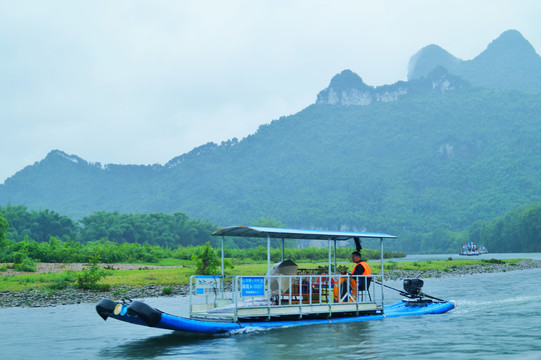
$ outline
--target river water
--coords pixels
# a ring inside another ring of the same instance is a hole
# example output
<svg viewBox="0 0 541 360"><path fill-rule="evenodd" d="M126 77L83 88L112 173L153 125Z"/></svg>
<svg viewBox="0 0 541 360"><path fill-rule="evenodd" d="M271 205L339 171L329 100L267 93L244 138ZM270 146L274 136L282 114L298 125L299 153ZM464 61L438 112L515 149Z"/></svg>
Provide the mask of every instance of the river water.
<svg viewBox="0 0 541 360"><path fill-rule="evenodd" d="M228 335L195 337L169 331L133 325L110 319L105 322L95 312L94 304L69 305L46 308L0 308L0 359L218 359L291 359L295 358L332 359L338 358L365 359L413 358L422 359L541 359L541 268L508 272L425 279L424 292L437 297L456 300L458 307L445 314L395 318L355 323L318 325L250 331ZM186 315L189 301L184 296L144 299L147 303L164 311L179 315ZM398 301L401 297L394 291L385 289L386 304ZM516 258L540 258L541 254L517 254ZM402 289L401 281L387 281L387 285Z"/></svg>

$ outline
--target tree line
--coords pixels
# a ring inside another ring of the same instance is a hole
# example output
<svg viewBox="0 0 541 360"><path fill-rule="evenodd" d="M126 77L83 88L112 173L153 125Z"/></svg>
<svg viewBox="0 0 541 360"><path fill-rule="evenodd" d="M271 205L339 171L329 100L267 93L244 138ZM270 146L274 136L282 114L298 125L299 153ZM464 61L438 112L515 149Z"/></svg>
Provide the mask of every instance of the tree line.
<svg viewBox="0 0 541 360"><path fill-rule="evenodd" d="M180 246L174 249L157 245L130 243L124 243L120 244L105 240L89 242L85 244L69 240L65 241L51 237L49 241L40 243L26 239L18 242L8 241L4 237L0 242L0 262L13 263L24 263L27 259L37 262L60 263L85 263L97 253L102 263L157 263L163 259L191 260L193 255L200 253L207 247L209 243L196 246ZM231 259L234 263L240 261L248 263L266 261L267 257L267 249L264 245L246 249L237 249L225 248L224 257ZM324 262L328 260L328 248L307 247L305 248L285 248L285 257L295 261ZM362 253L364 259L379 259L380 255L379 250L364 249ZM343 260L350 259L351 248L337 248L337 259ZM271 248L271 262L281 262L281 248ZM384 257L389 258L404 257L404 254L385 250Z"/></svg>
<svg viewBox="0 0 541 360"><path fill-rule="evenodd" d="M479 246L485 246L490 252L499 253L520 253L541 252L541 202L535 202L488 220L474 222L469 228L459 232L455 232L441 228L427 234L404 234L400 240L410 243L409 248L413 253L418 252L422 249L429 253L451 253L458 252L465 243L473 243Z"/></svg>
<svg viewBox="0 0 541 360"><path fill-rule="evenodd" d="M96 251L101 251L103 262L126 262L133 261L154 262L164 258L190 259L192 254L209 241L213 247L219 246L221 240L209 235L218 227L209 222L188 218L184 213L166 214L126 214L97 212L77 222L50 210L30 211L24 206L13 206L0 207L0 261L13 262L17 254L25 253L31 258L47 262L84 262ZM463 231L455 232L442 228L423 234L405 234L396 242L407 242L411 253L422 252L457 252L464 243L471 242L485 246L492 252L541 252L541 202L536 202L487 221L478 221ZM226 238L226 256L233 258L260 260L266 259L266 248L259 242L242 238L236 239ZM317 261L326 259L327 250L313 247L299 249L298 243L292 240L286 240L287 256L296 259ZM285 227L281 223L273 219L262 218L252 224L256 226ZM272 261L280 258L280 242L272 240ZM338 256L348 259L350 248L338 248ZM366 248L362 253L369 258L377 258L379 253L372 254ZM388 252L385 257L396 257L398 253ZM376 247L371 242L367 241L366 247Z"/></svg>
<svg viewBox="0 0 541 360"><path fill-rule="evenodd" d="M217 227L214 223L197 219L191 219L186 214L179 212L172 214L155 213L147 214L121 214L117 212L110 212L98 211L76 222L68 217L49 210L29 210L24 206L20 205L14 206L8 205L4 207L0 206L0 213L8 221L7 237L15 241L32 240L39 242L48 242L51 237L61 240L71 240L75 242L86 243L103 239L116 243L132 243L158 245L163 247L194 246L201 245L210 240L210 235Z"/></svg>
<svg viewBox="0 0 541 360"><path fill-rule="evenodd" d="M221 239L211 238L210 233L217 228L210 223L192 219L181 213L171 215L161 214L139 214L133 215L99 212L85 218L79 223L49 210L29 211L23 206L8 206L0 209L0 262L23 264L33 262L67 263L86 262L96 254L100 254L100 261L105 263L132 262L156 263L163 259L191 260L193 254L201 253L208 244L218 245ZM241 242L247 239L239 239L244 248L233 246L237 241L227 238L224 257L249 262L263 261L267 259L267 248L258 243ZM311 247L302 248L296 247L295 241L287 240L285 253L286 257L300 261L326 261L328 257L328 249ZM273 242L271 253L271 261L278 262L281 258L281 250L278 242ZM378 250L364 249L363 256L367 259L376 259L380 256ZM351 248L337 248L337 258L349 259ZM271 219L260 219L256 225L263 226L284 226ZM401 253L389 252L383 253L386 258L405 256Z"/></svg>
<svg viewBox="0 0 541 360"><path fill-rule="evenodd" d="M486 246L489 251L500 252L541 252L541 202L536 202L517 209L502 216L486 221L479 221L473 224L469 230L469 241L477 244Z"/></svg>

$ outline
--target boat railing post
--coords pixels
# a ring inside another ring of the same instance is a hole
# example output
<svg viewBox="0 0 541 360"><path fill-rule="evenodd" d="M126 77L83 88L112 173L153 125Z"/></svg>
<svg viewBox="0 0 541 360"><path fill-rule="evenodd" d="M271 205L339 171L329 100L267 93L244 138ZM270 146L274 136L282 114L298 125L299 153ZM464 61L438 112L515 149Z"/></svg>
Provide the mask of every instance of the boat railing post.
<svg viewBox="0 0 541 360"><path fill-rule="evenodd" d="M289 300L288 302L290 306L292 303L292 296L293 292L292 291L292 287L293 279L291 275L288 275L289 285Z"/></svg>
<svg viewBox="0 0 541 360"><path fill-rule="evenodd" d="M232 280L233 284L232 285L233 294L234 310L234 321L237 321L238 319L238 286L239 276L235 276Z"/></svg>
<svg viewBox="0 0 541 360"><path fill-rule="evenodd" d="M355 302L359 303L360 301L360 296L361 294L359 292L359 281L362 281L362 279L357 275L354 276L355 282L355 286L357 287L356 292L357 294L355 298ZM354 289L352 287L352 294ZM353 283L351 286L353 287Z"/></svg>
<svg viewBox="0 0 541 360"><path fill-rule="evenodd" d="M271 239L269 234L267 234L267 274L266 278L267 288L267 302L268 314L270 320L270 282L271 284L270 277L270 272L271 266L270 268L271 258L271 250L270 252L271 246Z"/></svg>
<svg viewBox="0 0 541 360"><path fill-rule="evenodd" d="M317 277L315 279L316 285L317 283L318 295L319 303L321 304L323 299L322 296L322 290L323 282L322 284L321 274L316 274Z"/></svg>
<svg viewBox="0 0 541 360"><path fill-rule="evenodd" d="M355 284L357 288L356 291L357 293L356 298L356 302L358 303L360 302L361 294L359 290L359 285L361 280L362 282L362 277L361 277L357 275L355 277Z"/></svg>
<svg viewBox="0 0 541 360"><path fill-rule="evenodd" d="M270 275L266 277L266 285L264 288L266 289L267 299L267 310L268 318L270 321L271 317L271 308L270 310L271 304L271 277ZM253 303L253 297L252 299L252 305Z"/></svg>
<svg viewBox="0 0 541 360"><path fill-rule="evenodd" d="M346 302L349 302L350 299L349 299L351 292L352 294L351 284L352 276L348 274L347 279L347 288L346 286L347 291L346 296L347 294Z"/></svg>
<svg viewBox="0 0 541 360"><path fill-rule="evenodd" d="M270 249L271 247L271 239L269 234L267 234L267 270L268 270L267 273L268 277L270 275L270 271L271 253Z"/></svg>
<svg viewBox="0 0 541 360"><path fill-rule="evenodd" d="M331 286L332 282L331 279L331 275L333 275L331 265L331 242L329 237L328 244L328 275L329 273L328 280L328 291L330 296L331 294ZM336 252L335 254L335 259L336 257Z"/></svg>
<svg viewBox="0 0 541 360"><path fill-rule="evenodd" d="M359 308L358 304L361 303L361 298L362 295L360 291L359 290L359 281L361 281L361 277L360 279L359 276L355 276L356 278L355 284L356 290L356 295L354 298L355 301L353 301L357 304L356 311L357 309L356 313L357 317L359 314ZM362 302L364 302L364 298L363 300Z"/></svg>
<svg viewBox="0 0 541 360"><path fill-rule="evenodd" d="M337 270L337 241L338 240L334 239L334 268L336 272Z"/></svg>
<svg viewBox="0 0 541 360"><path fill-rule="evenodd" d="M282 305L282 277L280 276L278 276L278 294L277 305Z"/></svg>
<svg viewBox="0 0 541 360"><path fill-rule="evenodd" d="M312 275L309 275L308 281L309 279L308 289L309 303L311 306L312 302L312 297L313 299L312 290Z"/></svg>
<svg viewBox="0 0 541 360"><path fill-rule="evenodd" d="M299 306L302 306L303 300L303 277L300 275L298 275L298 280L297 278L299 290Z"/></svg>
<svg viewBox="0 0 541 360"><path fill-rule="evenodd" d="M364 290L362 290L361 281L362 283L364 275L355 275L356 279L355 283L351 285L357 287L354 289L356 294L356 302L358 303L362 303L366 302L364 298Z"/></svg>
<svg viewBox="0 0 541 360"><path fill-rule="evenodd" d="M192 303L193 281L193 276L194 275L190 276L189 294L189 316L191 319L192 315Z"/></svg>

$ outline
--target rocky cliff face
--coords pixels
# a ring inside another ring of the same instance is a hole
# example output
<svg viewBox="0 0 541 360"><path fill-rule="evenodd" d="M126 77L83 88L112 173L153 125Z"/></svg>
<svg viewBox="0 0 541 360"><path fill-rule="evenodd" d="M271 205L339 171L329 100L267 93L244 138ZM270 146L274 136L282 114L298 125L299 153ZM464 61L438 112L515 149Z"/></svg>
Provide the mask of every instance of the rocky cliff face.
<svg viewBox="0 0 541 360"><path fill-rule="evenodd" d="M345 70L333 77L328 87L320 92L317 96L316 104L345 105L368 105L374 102L385 102L396 101L399 97L408 93L407 86L405 82L400 82L393 85L379 87L377 88L366 85L358 75L349 70Z"/></svg>
<svg viewBox="0 0 541 360"><path fill-rule="evenodd" d="M408 81L377 87L373 87L365 84L361 77L349 70L345 70L333 77L328 87L320 92L317 96L316 104L342 105L346 106L359 105L368 105L375 102L388 102L395 101L404 96L421 91L426 92L431 91L443 94L451 91L455 91L469 85L510 90L517 90L532 93L541 93L541 59L529 42L517 30L508 30L502 34L488 45L487 49L472 60L465 61L455 57L437 45L432 44L425 47L411 57L408 68Z"/></svg>
<svg viewBox="0 0 541 360"><path fill-rule="evenodd" d="M359 105L368 105L375 102L390 102L398 100L401 97L410 94L421 92L437 92L441 94L451 91L459 90L468 84L462 80L449 74L446 69L439 67L431 71L426 78L414 80L406 82L401 81L391 85L386 85L378 87L367 86L358 75L349 70L345 70L333 77L328 87L320 92L317 96L316 104L342 105L346 106Z"/></svg>

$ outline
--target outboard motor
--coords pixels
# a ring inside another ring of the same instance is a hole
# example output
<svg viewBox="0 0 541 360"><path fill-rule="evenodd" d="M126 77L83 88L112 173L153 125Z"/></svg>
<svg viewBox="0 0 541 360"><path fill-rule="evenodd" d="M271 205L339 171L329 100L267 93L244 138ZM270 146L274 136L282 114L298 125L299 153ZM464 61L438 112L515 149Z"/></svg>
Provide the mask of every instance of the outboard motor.
<svg viewBox="0 0 541 360"><path fill-rule="evenodd" d="M428 295L422 292L422 288L424 284L423 280L419 279L404 279L403 286L405 291L401 291L400 294L414 300L407 301L406 306L413 306L418 307L427 305L427 303L432 303L432 299L439 301L446 301L441 299Z"/></svg>
<svg viewBox="0 0 541 360"><path fill-rule="evenodd" d="M411 298L418 297L420 298L423 297L422 288L424 283L423 280L419 279L404 279L403 283L403 287L406 293L406 294L403 295Z"/></svg>
<svg viewBox="0 0 541 360"><path fill-rule="evenodd" d="M423 280L419 279L403 279L403 285L404 291L385 285L376 281L375 282L385 287L389 288L398 292L401 295L413 300L403 300L406 304L406 306L414 306L418 307L423 306L427 306L428 303L432 303L434 299L435 300L441 302L446 302L445 300L431 296L422 292L422 288L424 284Z"/></svg>

